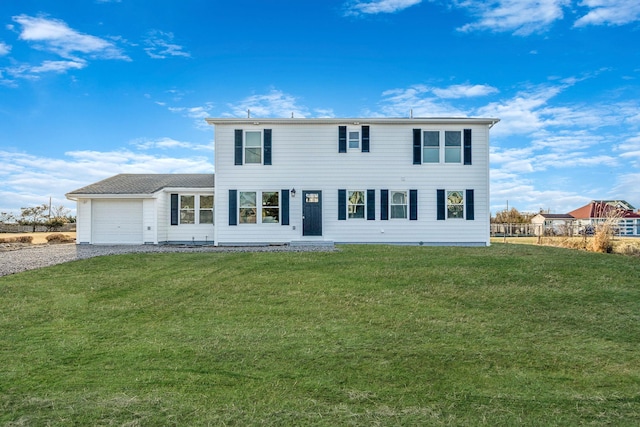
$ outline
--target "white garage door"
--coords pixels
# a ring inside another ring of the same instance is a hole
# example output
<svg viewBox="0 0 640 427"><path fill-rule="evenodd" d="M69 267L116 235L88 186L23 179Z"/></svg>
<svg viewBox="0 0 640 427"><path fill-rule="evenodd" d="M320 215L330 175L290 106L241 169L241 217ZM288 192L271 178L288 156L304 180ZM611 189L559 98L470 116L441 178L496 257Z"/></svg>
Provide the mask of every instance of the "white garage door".
<svg viewBox="0 0 640 427"><path fill-rule="evenodd" d="M95 244L143 244L143 212L141 200L94 200L92 202L92 242Z"/></svg>

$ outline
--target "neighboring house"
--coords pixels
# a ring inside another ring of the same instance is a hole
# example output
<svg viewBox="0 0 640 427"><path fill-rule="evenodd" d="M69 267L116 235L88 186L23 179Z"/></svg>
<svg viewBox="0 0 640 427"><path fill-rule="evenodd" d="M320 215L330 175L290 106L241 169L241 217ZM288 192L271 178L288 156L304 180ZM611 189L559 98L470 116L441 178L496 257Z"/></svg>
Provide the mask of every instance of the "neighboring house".
<svg viewBox="0 0 640 427"><path fill-rule="evenodd" d="M98 196L91 186L69 193L68 197L78 201L78 243L103 243L105 239L96 239L94 229L105 230L107 219L125 220L119 208L99 207L112 213L105 218L87 217L92 212L82 204L130 199L148 200L142 223L132 228L141 229L142 237L134 240L152 243L202 241L214 240L215 245L358 243L384 243L489 246L489 130L499 120L484 118L410 118L405 119L373 118L341 119L221 119L206 119L215 129L215 195L214 224L194 224L172 223L172 212L182 211L182 195L213 195L213 184L207 188L190 185L161 185L141 197L140 192L121 192ZM178 203L172 207L171 200L178 198Z"/></svg>
<svg viewBox="0 0 640 427"><path fill-rule="evenodd" d="M68 193L66 197L77 202L77 244L148 244L171 243L212 243L214 233L214 174L121 174Z"/></svg>
<svg viewBox="0 0 640 427"><path fill-rule="evenodd" d="M616 234L623 236L640 236L640 214L634 212L635 208L624 200L594 200L588 204L568 213L576 219L574 224L578 232L593 232L598 224L604 223L607 219L611 219L615 222Z"/></svg>
<svg viewBox="0 0 640 427"><path fill-rule="evenodd" d="M568 214L559 214L539 213L532 218L530 223L534 225L534 231L536 236L547 235L567 235L572 234L574 217Z"/></svg>

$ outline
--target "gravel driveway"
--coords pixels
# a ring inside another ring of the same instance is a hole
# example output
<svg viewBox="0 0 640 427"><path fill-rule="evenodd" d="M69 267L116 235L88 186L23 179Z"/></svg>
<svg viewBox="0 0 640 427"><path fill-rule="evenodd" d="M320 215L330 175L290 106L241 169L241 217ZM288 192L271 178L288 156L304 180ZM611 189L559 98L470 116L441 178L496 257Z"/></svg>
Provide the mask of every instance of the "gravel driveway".
<svg viewBox="0 0 640 427"><path fill-rule="evenodd" d="M35 269L80 259L84 259L99 256L138 252L150 253L169 252L233 252L314 251L332 251L336 249L332 246L267 246L245 247L230 247L163 245L158 246L154 245L108 245L103 246L97 245L79 245L72 244L58 244L30 246L0 250L0 277L28 270Z"/></svg>

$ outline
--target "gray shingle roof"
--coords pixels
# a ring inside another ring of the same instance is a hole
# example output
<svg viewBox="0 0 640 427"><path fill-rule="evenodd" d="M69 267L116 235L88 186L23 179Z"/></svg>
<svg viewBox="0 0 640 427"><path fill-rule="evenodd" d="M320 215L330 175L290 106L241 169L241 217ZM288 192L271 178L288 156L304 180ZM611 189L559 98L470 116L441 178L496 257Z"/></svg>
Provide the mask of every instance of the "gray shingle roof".
<svg viewBox="0 0 640 427"><path fill-rule="evenodd" d="M95 194L152 194L164 188L171 187L214 189L214 174L119 174L73 191L66 194L71 196Z"/></svg>

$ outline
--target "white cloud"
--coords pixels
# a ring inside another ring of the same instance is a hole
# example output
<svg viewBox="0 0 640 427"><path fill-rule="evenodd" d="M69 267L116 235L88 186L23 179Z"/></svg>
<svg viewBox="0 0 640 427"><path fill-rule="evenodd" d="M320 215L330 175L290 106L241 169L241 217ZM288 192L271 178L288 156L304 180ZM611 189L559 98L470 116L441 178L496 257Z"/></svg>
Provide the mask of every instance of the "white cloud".
<svg viewBox="0 0 640 427"><path fill-rule="evenodd" d="M18 213L20 207L34 206L47 202L50 196L54 205L64 205L74 209L73 203L65 199L64 194L92 183L119 173L213 173L212 155L172 157L123 149L109 151L72 151L65 153L63 158L50 158L24 153L0 151L0 163L7 166L0 171L2 186L0 190L0 211Z"/></svg>
<svg viewBox="0 0 640 427"><path fill-rule="evenodd" d="M163 150L178 149L185 149L197 151L205 151L213 154L214 148L213 143L207 145L197 144L181 141L166 137L158 139L152 140L143 138L132 141L132 145L141 150L159 149Z"/></svg>
<svg viewBox="0 0 640 427"><path fill-rule="evenodd" d="M186 117L193 119L195 127L202 130L211 130L211 128L205 121L206 118L211 116L210 112L214 104L208 103L203 106L189 107L167 107L169 111L180 114ZM164 102L163 105L167 105Z"/></svg>
<svg viewBox="0 0 640 427"><path fill-rule="evenodd" d="M590 25L623 25L640 20L640 2L637 0L583 0L579 5L590 9L588 13L578 19L574 25L577 27L582 27Z"/></svg>
<svg viewBox="0 0 640 427"><path fill-rule="evenodd" d="M247 112L250 111L251 117L279 117L284 118L293 116L299 118L303 118L309 116L309 112L306 107L298 105L298 100L293 96L286 94L279 90L271 90L268 94L252 95L236 103L228 106L232 112L223 116L238 117L247 117Z"/></svg>
<svg viewBox="0 0 640 427"><path fill-rule="evenodd" d="M51 72L63 73L71 69L81 69L87 66L85 61L79 60L81 61L45 61L39 66L30 67L28 72L38 74L40 73Z"/></svg>
<svg viewBox="0 0 640 427"><path fill-rule="evenodd" d="M0 56L3 56L8 54L11 50L11 46L1 41L0 42Z"/></svg>
<svg viewBox="0 0 640 427"><path fill-rule="evenodd" d="M357 1L347 4L345 15L379 14L380 13L393 13L398 12L422 2L422 0L376 0L372 1Z"/></svg>
<svg viewBox="0 0 640 427"><path fill-rule="evenodd" d="M453 99L475 97L490 95L498 92L498 89L494 87L486 85L475 85L465 84L463 85L454 85L444 88L435 88L431 91L440 98L446 98Z"/></svg>
<svg viewBox="0 0 640 427"><path fill-rule="evenodd" d="M423 116L455 116L460 117L468 115L465 112L442 101L433 93L434 89L425 85L415 85L405 89L400 88L388 90L382 93L381 107L382 109L381 113L371 113L369 114L375 116L408 117L412 111L414 117Z"/></svg>
<svg viewBox="0 0 640 427"><path fill-rule="evenodd" d="M465 32L479 30L485 30L497 32L512 32L517 35L524 36L543 31L556 21L563 18L563 7L570 6L570 0L494 0L490 1L472 0L457 0L457 6L470 10L472 14L479 18L476 22L467 24L458 29Z"/></svg>
<svg viewBox="0 0 640 427"><path fill-rule="evenodd" d="M147 47L144 49L151 58L158 59L164 59L168 56L172 56L191 57L190 53L184 51L183 46L173 43L174 37L173 33L168 32L168 33L156 30L152 30L148 35L144 42Z"/></svg>
<svg viewBox="0 0 640 427"><path fill-rule="evenodd" d="M69 27L64 21L42 17L33 17L24 15L14 16L13 20L22 26L22 30L19 36L21 40L32 42L35 48L57 54L63 58L81 62L79 55L85 55L90 58L105 59L130 60L118 47L111 42L95 36L81 33Z"/></svg>

